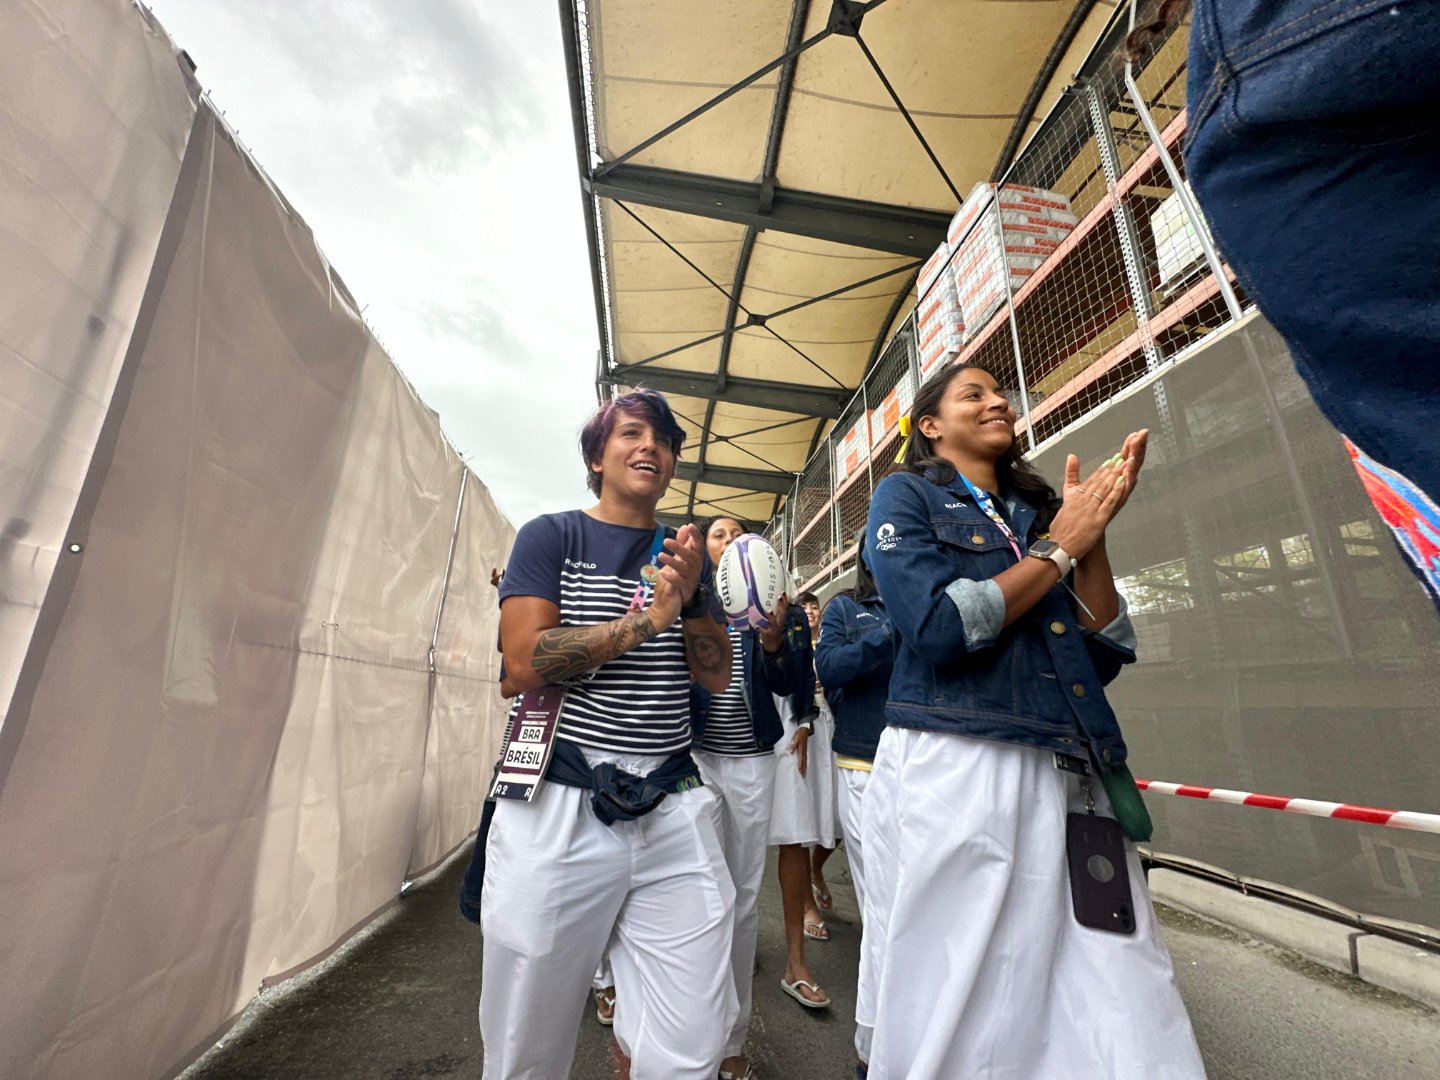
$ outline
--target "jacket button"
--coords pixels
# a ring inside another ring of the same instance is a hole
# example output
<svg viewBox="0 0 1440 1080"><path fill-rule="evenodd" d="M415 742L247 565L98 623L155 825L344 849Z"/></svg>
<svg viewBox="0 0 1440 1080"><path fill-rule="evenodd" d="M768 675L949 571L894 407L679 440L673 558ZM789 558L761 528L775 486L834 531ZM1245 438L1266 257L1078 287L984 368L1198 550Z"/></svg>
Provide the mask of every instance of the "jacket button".
<svg viewBox="0 0 1440 1080"><path fill-rule="evenodd" d="M1050 625L1050 629L1057 635L1062 635L1066 632L1066 628L1063 622L1057 620L1052 622Z"/></svg>
<svg viewBox="0 0 1440 1080"><path fill-rule="evenodd" d="M979 545L984 542L983 536L977 532L977 533L972 534L971 541L974 544Z"/></svg>
<svg viewBox="0 0 1440 1080"><path fill-rule="evenodd" d="M1077 683L1072 686L1072 690L1075 696L1081 698L1085 697L1086 691L1085 686L1081 683Z"/></svg>
<svg viewBox="0 0 1440 1080"><path fill-rule="evenodd" d="M1102 752L1102 758L1106 763L1110 763L1112 758L1111 750L1105 748Z"/></svg>

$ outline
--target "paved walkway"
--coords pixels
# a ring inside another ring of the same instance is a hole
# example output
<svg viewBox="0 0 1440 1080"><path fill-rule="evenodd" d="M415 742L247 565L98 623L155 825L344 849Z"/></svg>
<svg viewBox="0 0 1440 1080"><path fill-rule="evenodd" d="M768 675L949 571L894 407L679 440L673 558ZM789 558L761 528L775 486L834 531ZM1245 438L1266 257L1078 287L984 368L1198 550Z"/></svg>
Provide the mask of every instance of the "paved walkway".
<svg viewBox="0 0 1440 1080"><path fill-rule="evenodd" d="M413 1080L479 1077L483 1063L476 1016L480 979L480 931L459 917L454 901L465 863L464 857L404 899L394 912L322 967L262 996L225 1040L187 1073L184 1080ZM1167 936L1212 1080L1440 1080L1440 1019L1432 1010L1200 920L1162 909ZM840 1080L853 1075L852 1024L858 945L856 910L841 851L829 863L836 904L831 943L812 945L812 967L836 1003L828 1013L807 1012L782 994L783 940L773 858L764 894L750 1056L763 1080ZM572 1079L605 1080L611 1076L609 1034L586 1013Z"/></svg>

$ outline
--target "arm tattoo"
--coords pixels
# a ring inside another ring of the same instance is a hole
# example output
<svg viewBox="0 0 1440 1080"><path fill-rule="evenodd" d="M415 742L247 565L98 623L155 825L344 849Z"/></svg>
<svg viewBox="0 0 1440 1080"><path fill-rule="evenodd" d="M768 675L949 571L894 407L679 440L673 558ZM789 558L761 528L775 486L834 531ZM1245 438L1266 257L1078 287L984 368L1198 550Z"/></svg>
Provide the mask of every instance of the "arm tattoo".
<svg viewBox="0 0 1440 1080"><path fill-rule="evenodd" d="M684 623L687 661L692 674L697 676L723 671L731 657L728 638L721 637L708 628L691 630L692 624L698 620L691 620Z"/></svg>
<svg viewBox="0 0 1440 1080"><path fill-rule="evenodd" d="M557 627L543 632L536 641L531 662L532 669L549 683L558 683L599 666L635 648L656 636L657 631L648 611L640 611L605 623L576 627Z"/></svg>

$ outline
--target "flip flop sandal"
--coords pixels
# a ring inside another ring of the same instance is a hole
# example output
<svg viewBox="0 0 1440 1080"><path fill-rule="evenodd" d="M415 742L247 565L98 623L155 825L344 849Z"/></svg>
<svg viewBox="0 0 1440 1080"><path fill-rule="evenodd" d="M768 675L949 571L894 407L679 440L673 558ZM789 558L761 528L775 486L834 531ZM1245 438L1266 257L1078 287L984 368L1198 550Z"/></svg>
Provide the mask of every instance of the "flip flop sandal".
<svg viewBox="0 0 1440 1080"><path fill-rule="evenodd" d="M602 1025L608 1027L614 1026L614 1011L616 998L613 990L608 991L597 987L593 992L596 1008L595 1014L598 1022Z"/></svg>
<svg viewBox="0 0 1440 1080"><path fill-rule="evenodd" d="M824 922L816 922L806 921L803 925L803 932L806 938L818 941L828 942L830 939L828 928Z"/></svg>
<svg viewBox="0 0 1440 1080"><path fill-rule="evenodd" d="M782 978L780 982L783 991L805 1007L809 1009L819 1009L828 1008L831 1002L827 994L822 1000L812 1000L803 995L799 988L804 987L817 994L824 995L824 991L813 981L799 979L789 982Z"/></svg>
<svg viewBox="0 0 1440 1080"><path fill-rule="evenodd" d="M821 911L830 911L833 907L833 897L827 887L812 884L811 889L817 905Z"/></svg>
<svg viewBox="0 0 1440 1080"><path fill-rule="evenodd" d="M758 1077L754 1070L752 1065L747 1061L744 1073L733 1073L721 1068L718 1074L720 1080L758 1080Z"/></svg>

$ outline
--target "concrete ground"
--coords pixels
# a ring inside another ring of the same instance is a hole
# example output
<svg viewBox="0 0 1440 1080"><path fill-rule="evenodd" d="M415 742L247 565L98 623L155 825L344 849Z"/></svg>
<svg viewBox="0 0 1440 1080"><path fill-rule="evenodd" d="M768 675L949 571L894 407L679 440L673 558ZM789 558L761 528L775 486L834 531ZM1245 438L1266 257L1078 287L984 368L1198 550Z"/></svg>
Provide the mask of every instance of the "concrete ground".
<svg viewBox="0 0 1440 1080"><path fill-rule="evenodd" d="M456 910L456 894L469 851L433 879L410 892L396 910L322 966L262 995L225 1039L186 1073L183 1080L320 1080L327 1078L398 1080L479 1076L483 1060L476 1018L480 981L480 935ZM1440 1077L1440 1016L1427 1007L1195 917L1161 908L1161 917L1211 1080L1369 1080L1423 1080ZM763 899L750 1054L763 1080L853 1077L852 1022L859 939L857 911L841 851L828 866L837 908L830 920L832 941L810 947L811 966L835 1003L826 1013L803 1010L778 988L785 954L773 855ZM572 1080L604 1080L612 1075L609 1033L587 1012L582 1024Z"/></svg>

